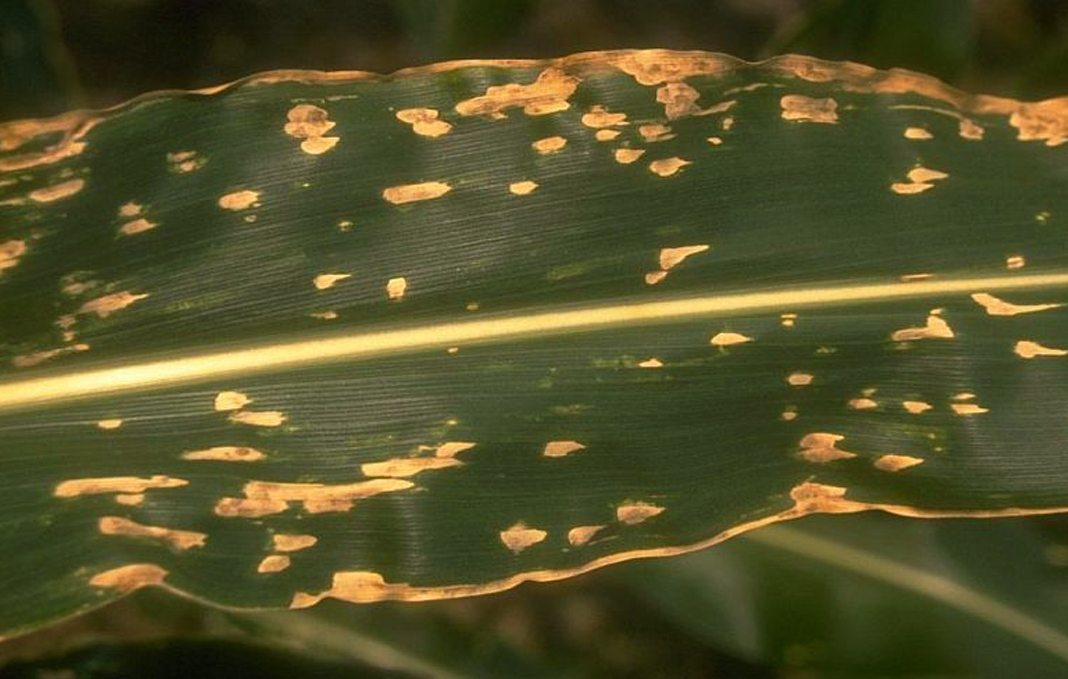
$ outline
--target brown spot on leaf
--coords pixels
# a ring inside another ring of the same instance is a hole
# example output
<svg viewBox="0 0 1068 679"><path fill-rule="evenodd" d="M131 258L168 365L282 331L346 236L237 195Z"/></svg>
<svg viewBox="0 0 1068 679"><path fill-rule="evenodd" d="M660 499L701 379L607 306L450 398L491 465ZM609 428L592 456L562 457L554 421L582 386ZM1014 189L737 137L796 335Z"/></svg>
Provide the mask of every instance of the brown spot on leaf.
<svg viewBox="0 0 1068 679"><path fill-rule="evenodd" d="M414 486L413 482L396 479L373 479L349 484L330 485L315 483L288 483L257 481L250 481L243 488L244 498L222 498L216 503L214 511L218 516L254 518L286 511L290 502L300 502L308 513L341 512L350 510L356 501L369 498L376 495L408 489Z"/></svg>
<svg viewBox="0 0 1068 679"><path fill-rule="evenodd" d="M606 527L603 525L587 525L583 526L578 526L569 530L567 536L568 541L572 546L579 547L586 545L594 536L597 533Z"/></svg>
<svg viewBox="0 0 1068 679"><path fill-rule="evenodd" d="M107 419L98 421L96 425L99 429L106 430L114 430L120 428L123 424L124 420L117 418Z"/></svg>
<svg viewBox="0 0 1068 679"><path fill-rule="evenodd" d="M1022 358L1031 359L1042 356L1053 357L1068 356L1068 350L1045 346L1036 342L1027 340L1022 340L1015 343L1013 351Z"/></svg>
<svg viewBox="0 0 1068 679"><path fill-rule="evenodd" d="M838 448L837 444L845 438L843 435L821 432L806 434L800 441L800 450L797 455L810 463L824 464L841 459L847 459L856 457L855 453Z"/></svg>
<svg viewBox="0 0 1068 679"><path fill-rule="evenodd" d="M386 289L388 300L400 300L405 296L408 284L406 277L395 277L387 280Z"/></svg>
<svg viewBox="0 0 1068 679"><path fill-rule="evenodd" d="M547 68L541 72L532 84L511 84L489 87L484 95L461 101L454 108L462 116L499 114L513 107L522 107L526 115L542 115L565 110L569 107L568 98L573 94L579 83L579 79L556 68Z"/></svg>
<svg viewBox="0 0 1068 679"><path fill-rule="evenodd" d="M780 98L781 114L782 118L786 120L804 122L833 124L837 123L837 102L832 98L813 98L801 95L787 95Z"/></svg>
<svg viewBox="0 0 1068 679"><path fill-rule="evenodd" d="M211 448L188 451L181 454L182 459L194 461L213 461L246 462L258 461L267 458L264 453L254 448L242 446L216 446Z"/></svg>
<svg viewBox="0 0 1068 679"><path fill-rule="evenodd" d="M604 106L596 105L581 117L581 123L587 127L596 129L613 127L627 124L627 114L619 112L609 112Z"/></svg>
<svg viewBox="0 0 1068 679"><path fill-rule="evenodd" d="M551 441L546 444L542 453L544 457L556 458L565 457L574 452L584 449L586 446L576 441L570 440L562 440L558 441Z"/></svg>
<svg viewBox="0 0 1068 679"><path fill-rule="evenodd" d="M17 368L28 368L48 361L68 353L74 353L86 351L90 349L90 345L83 343L78 343L57 348L35 352L28 354L16 356L12 358L12 364Z"/></svg>
<svg viewBox="0 0 1068 679"><path fill-rule="evenodd" d="M451 186L444 182L434 181L420 183L401 185L384 189L382 193L383 198L393 204L402 204L439 198L451 190Z"/></svg>
<svg viewBox="0 0 1068 679"><path fill-rule="evenodd" d="M558 152L564 148L567 144L568 140L561 136L552 136L537 140L530 145L538 153L542 155L546 155Z"/></svg>
<svg viewBox="0 0 1068 679"><path fill-rule="evenodd" d="M214 400L214 409L218 412L239 410L253 401L245 393L234 391L222 391L217 394Z"/></svg>
<svg viewBox="0 0 1068 679"><path fill-rule="evenodd" d="M155 228L158 224L150 221L144 218L138 218L122 225L119 229L119 235L124 236L129 236L138 234Z"/></svg>
<svg viewBox="0 0 1068 679"><path fill-rule="evenodd" d="M903 195L910 195L920 193L929 189L935 186L930 182L941 180L949 176L947 173L923 167L916 167L909 171L906 176L909 182L905 183L900 182L891 184L891 190L896 193Z"/></svg>
<svg viewBox="0 0 1068 679"><path fill-rule="evenodd" d="M329 137L323 136L336 125L328 119L328 112L320 107L308 104L300 104L290 109L287 115L288 122L284 125L284 130L289 136L302 139L301 148L305 153L316 155L324 153L334 147L339 141L339 137Z"/></svg>
<svg viewBox="0 0 1068 679"><path fill-rule="evenodd" d="M647 272L644 277L646 284L651 285L655 285L662 281L669 273L665 271L659 270L652 272Z"/></svg>
<svg viewBox="0 0 1068 679"><path fill-rule="evenodd" d="M1023 256L1017 255L1006 257L1006 268L1011 269L1018 269L1023 268L1026 264L1026 260Z"/></svg>
<svg viewBox="0 0 1068 679"><path fill-rule="evenodd" d="M649 171L661 177L668 177L674 175L683 167L692 163L679 157L669 157L671 158L660 159L652 161L649 165Z"/></svg>
<svg viewBox="0 0 1068 679"><path fill-rule="evenodd" d="M614 150L614 159L621 164L629 164L636 161L645 153L645 149L631 149L622 148Z"/></svg>
<svg viewBox="0 0 1068 679"><path fill-rule="evenodd" d="M710 338L709 343L714 346L722 347L751 342L753 338L739 333L731 332L720 332Z"/></svg>
<svg viewBox="0 0 1068 679"><path fill-rule="evenodd" d="M439 113L436 109L422 108L413 108L397 111L395 115L397 119L412 126L413 131L418 135L430 137L437 137L447 134L453 127L447 122L439 119Z"/></svg>
<svg viewBox="0 0 1068 679"><path fill-rule="evenodd" d="M218 204L221 208L234 211L238 211L258 206L259 192L248 190L241 190L224 195L217 200Z"/></svg>
<svg viewBox="0 0 1068 679"><path fill-rule="evenodd" d="M326 274L320 274L314 277L313 282L314 287L318 290L323 290L331 288L339 282L346 279L351 278L351 274L341 273L328 273Z"/></svg>
<svg viewBox="0 0 1068 679"><path fill-rule="evenodd" d="M304 534L274 534L272 538L273 545L275 550L281 552L291 552L300 551L311 547L318 543L318 539L316 536Z"/></svg>
<svg viewBox="0 0 1068 679"><path fill-rule="evenodd" d="M144 586L162 584L168 574L167 570L155 564L140 563L128 565L104 571L95 575L90 579L89 584L95 587L119 590L123 592L129 592Z"/></svg>
<svg viewBox="0 0 1068 679"><path fill-rule="evenodd" d="M195 547L202 547L208 535L196 532L144 525L122 517L106 516L99 519L98 528L103 535L115 535L150 538L165 541L178 550L185 550Z"/></svg>
<svg viewBox="0 0 1068 679"><path fill-rule="evenodd" d="M923 463L925 460L921 458L904 455L890 454L879 456L873 463L876 468L884 471L897 472Z"/></svg>
<svg viewBox="0 0 1068 679"><path fill-rule="evenodd" d="M638 131L645 141L651 143L668 140L674 137L669 126L657 123L658 124L646 124L639 126Z"/></svg>
<svg viewBox="0 0 1068 679"><path fill-rule="evenodd" d="M538 188L538 182L527 180L525 181L516 182L509 185L509 190L512 194L521 196L530 194L536 189Z"/></svg>
<svg viewBox="0 0 1068 679"><path fill-rule="evenodd" d="M628 525L635 525L660 514L666 509L653 503L643 502L628 502L620 505L616 508L616 517L618 521Z"/></svg>
<svg viewBox="0 0 1068 679"><path fill-rule="evenodd" d="M658 358L652 357L638 363L638 367L643 368L659 368L663 367L663 364Z"/></svg>
<svg viewBox="0 0 1068 679"><path fill-rule="evenodd" d="M697 113L701 110L696 103L700 97L700 93L690 85L682 82L669 82L658 88L656 95L657 102L664 105L665 115L668 120L673 120Z"/></svg>
<svg viewBox="0 0 1068 679"><path fill-rule="evenodd" d="M57 497L74 497L86 495L117 493L137 494L149 489L172 488L184 486L188 484L187 480L161 475L154 475L149 478L125 476L121 477L101 477L74 479L61 482L56 487L53 494Z"/></svg>
<svg viewBox="0 0 1068 679"><path fill-rule="evenodd" d="M802 372L794 372L787 376L786 381L792 386L807 386L811 384L814 378L813 374Z"/></svg>
<svg viewBox="0 0 1068 679"><path fill-rule="evenodd" d="M594 136L597 141L602 142L611 141L615 139L621 134L621 130L605 128L596 130Z"/></svg>
<svg viewBox="0 0 1068 679"><path fill-rule="evenodd" d="M39 203L47 203L67 198L76 194L82 190L85 185L85 181L81 179L73 179L50 186L38 189L30 192L28 197L32 200Z"/></svg>
<svg viewBox="0 0 1068 679"><path fill-rule="evenodd" d="M976 293L971 295L971 299L984 308L989 315L996 316L1011 316L1022 314L1040 312L1065 306L1062 304L1047 304L1019 305L1007 302L987 293Z"/></svg>
<svg viewBox="0 0 1068 679"><path fill-rule="evenodd" d="M257 567L257 573L274 573L286 570L291 565L291 560L289 556L285 555L279 555L275 554L267 556L261 560Z"/></svg>
<svg viewBox="0 0 1068 679"><path fill-rule="evenodd" d="M958 128L959 137L969 140L979 140L983 139L985 130L970 119L964 117L959 121Z"/></svg>
<svg viewBox="0 0 1068 679"><path fill-rule="evenodd" d="M528 528L523 523L517 523L506 530L500 532L499 536L502 543L511 551L515 554L518 554L535 544L539 543L546 539L548 533L543 530Z"/></svg>
<svg viewBox="0 0 1068 679"><path fill-rule="evenodd" d="M914 140L928 140L933 138L933 135L926 129L919 127L909 127L905 129L903 136L907 139Z"/></svg>
<svg viewBox="0 0 1068 679"><path fill-rule="evenodd" d="M932 313L927 318L926 325L922 327L911 327L894 331L891 335L892 341L908 341L926 339L953 339L955 335L953 331L946 321L937 315Z"/></svg>
<svg viewBox="0 0 1068 679"><path fill-rule="evenodd" d="M874 400L870 398L854 398L849 401L848 405L851 409L860 410L868 410L877 408L879 404Z"/></svg>
<svg viewBox="0 0 1068 679"><path fill-rule="evenodd" d="M921 414L933 408L929 403L923 401L907 400L902 402L903 407L909 414Z"/></svg>
<svg viewBox="0 0 1068 679"><path fill-rule="evenodd" d="M25 241L21 240L10 240L0 244L0 273L4 270L15 266L19 263L19 259L26 253L27 249Z"/></svg>
<svg viewBox="0 0 1068 679"><path fill-rule="evenodd" d="M103 296L84 303L78 310L78 314L94 313L101 318L105 318L111 314L121 310L140 300L147 298L149 294L135 294L128 291L123 291Z"/></svg>
<svg viewBox="0 0 1068 679"><path fill-rule="evenodd" d="M666 271L681 263L690 256L704 252L709 250L710 246L706 244L695 245L661 249L659 255L658 260L660 268Z"/></svg>
<svg viewBox="0 0 1068 679"><path fill-rule="evenodd" d="M230 414L229 418L231 422L253 426L262 427L276 427L286 422L287 418L285 414L279 411L255 411L239 410Z"/></svg>
<svg viewBox="0 0 1068 679"><path fill-rule="evenodd" d="M452 467L463 466L462 462L452 457L438 457L420 457L396 458L380 462L361 464L361 471L366 477L408 478L424 471L443 469Z"/></svg>

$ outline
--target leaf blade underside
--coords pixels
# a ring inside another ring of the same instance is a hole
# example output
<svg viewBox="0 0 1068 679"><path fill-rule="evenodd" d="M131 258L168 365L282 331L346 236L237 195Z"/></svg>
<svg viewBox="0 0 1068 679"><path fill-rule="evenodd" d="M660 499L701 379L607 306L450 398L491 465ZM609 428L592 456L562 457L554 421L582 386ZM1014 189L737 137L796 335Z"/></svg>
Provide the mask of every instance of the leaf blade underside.
<svg viewBox="0 0 1068 679"><path fill-rule="evenodd" d="M1030 104L960 93L924 76L789 56L753 65L712 54L647 51L588 54L552 61L447 64L386 76L279 71L208 92L153 94L113 110L0 126L0 541L5 592L0 630L19 631L149 584L162 584L223 605L246 607L306 606L326 595L356 601L464 596L571 575L620 560L690 551L759 526L811 513L881 509L910 516L1009 515L1065 511L1068 471L1062 461L1068 435L1068 241L1065 237L1068 106L1061 100Z"/></svg>

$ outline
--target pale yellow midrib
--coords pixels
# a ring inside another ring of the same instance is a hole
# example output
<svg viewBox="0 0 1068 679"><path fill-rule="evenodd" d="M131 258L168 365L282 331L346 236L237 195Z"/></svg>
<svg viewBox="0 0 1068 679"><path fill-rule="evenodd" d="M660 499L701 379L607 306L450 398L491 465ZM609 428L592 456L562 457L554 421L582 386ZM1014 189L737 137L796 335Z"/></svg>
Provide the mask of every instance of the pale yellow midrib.
<svg viewBox="0 0 1068 679"><path fill-rule="evenodd" d="M642 324L652 325L695 318L770 311L785 312L816 306L870 303L981 292L988 293L1068 287L1068 273L1039 274L834 286L691 297L680 299L597 306L554 312L549 311L374 332L358 332L323 338L278 342L240 349L210 350L182 357L127 363L122 366L79 370L56 376L10 380L0 383L0 412L76 399L306 366L480 342L495 342L523 336L533 337Z"/></svg>

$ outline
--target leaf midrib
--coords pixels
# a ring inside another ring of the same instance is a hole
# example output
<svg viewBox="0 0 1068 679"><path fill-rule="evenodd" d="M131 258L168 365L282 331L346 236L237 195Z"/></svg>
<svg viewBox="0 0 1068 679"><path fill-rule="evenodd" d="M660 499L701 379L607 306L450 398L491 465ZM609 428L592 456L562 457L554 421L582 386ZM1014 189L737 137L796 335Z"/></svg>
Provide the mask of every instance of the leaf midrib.
<svg viewBox="0 0 1068 679"><path fill-rule="evenodd" d="M520 337L536 337L637 325L658 325L694 318L851 304L865 304L945 295L1068 287L1068 273L1048 272L1044 273L885 283L866 283L699 296L518 314L514 312L480 320L432 324L424 326L353 332L263 344L240 349L225 348L160 359L128 357L121 366L69 369L44 376L0 381L0 412L100 396L310 366L473 343L499 342Z"/></svg>

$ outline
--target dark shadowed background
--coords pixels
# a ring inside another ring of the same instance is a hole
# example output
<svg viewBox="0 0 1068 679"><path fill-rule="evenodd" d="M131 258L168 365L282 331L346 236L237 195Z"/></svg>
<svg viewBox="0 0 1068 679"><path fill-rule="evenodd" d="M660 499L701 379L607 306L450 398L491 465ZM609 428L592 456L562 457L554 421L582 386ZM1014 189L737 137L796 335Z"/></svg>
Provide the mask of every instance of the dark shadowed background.
<svg viewBox="0 0 1068 679"><path fill-rule="evenodd" d="M752 60L783 52L797 52L830 59L857 61L879 67L903 67L930 73L966 89L1025 98L1044 98L1068 91L1068 3L1056 0L610 0L225 0L0 0L0 119L50 115L73 107L107 107L151 89L208 87L260 71L281 68L388 71L438 60L483 57L550 57L581 51L628 47L660 47L717 51Z"/></svg>

